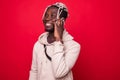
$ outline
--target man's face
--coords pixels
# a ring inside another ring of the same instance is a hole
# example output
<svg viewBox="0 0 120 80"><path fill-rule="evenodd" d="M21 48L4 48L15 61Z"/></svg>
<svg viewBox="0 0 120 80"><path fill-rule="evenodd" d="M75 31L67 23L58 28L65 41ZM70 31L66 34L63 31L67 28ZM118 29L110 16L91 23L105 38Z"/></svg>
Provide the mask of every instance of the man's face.
<svg viewBox="0 0 120 80"><path fill-rule="evenodd" d="M54 32L54 23L57 18L57 13L58 9L54 7L50 7L50 9L49 7L45 13L44 17L43 18L43 22L45 27L45 31L52 32Z"/></svg>

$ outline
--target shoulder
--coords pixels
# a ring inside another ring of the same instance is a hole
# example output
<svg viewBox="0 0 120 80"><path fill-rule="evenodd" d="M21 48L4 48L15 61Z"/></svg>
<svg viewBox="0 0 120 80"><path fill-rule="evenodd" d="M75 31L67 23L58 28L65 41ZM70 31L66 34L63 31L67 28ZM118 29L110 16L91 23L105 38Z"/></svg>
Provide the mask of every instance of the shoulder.
<svg viewBox="0 0 120 80"><path fill-rule="evenodd" d="M66 41L65 44L66 45L70 46L70 47L74 46L81 47L80 43L79 43L74 40L68 40L70 41Z"/></svg>
<svg viewBox="0 0 120 80"><path fill-rule="evenodd" d="M37 40L34 44L33 49L35 52L39 52L39 50L43 48L43 45L38 41Z"/></svg>

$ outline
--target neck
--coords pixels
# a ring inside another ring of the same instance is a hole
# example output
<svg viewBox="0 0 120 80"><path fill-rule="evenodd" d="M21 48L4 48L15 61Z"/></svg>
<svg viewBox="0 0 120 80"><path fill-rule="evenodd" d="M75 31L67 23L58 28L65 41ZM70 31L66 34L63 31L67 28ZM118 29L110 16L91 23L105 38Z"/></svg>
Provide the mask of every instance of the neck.
<svg viewBox="0 0 120 80"><path fill-rule="evenodd" d="M54 32L49 32L47 39L48 43L51 43L55 41Z"/></svg>
<svg viewBox="0 0 120 80"><path fill-rule="evenodd" d="M54 37L54 32L49 32L48 37Z"/></svg>

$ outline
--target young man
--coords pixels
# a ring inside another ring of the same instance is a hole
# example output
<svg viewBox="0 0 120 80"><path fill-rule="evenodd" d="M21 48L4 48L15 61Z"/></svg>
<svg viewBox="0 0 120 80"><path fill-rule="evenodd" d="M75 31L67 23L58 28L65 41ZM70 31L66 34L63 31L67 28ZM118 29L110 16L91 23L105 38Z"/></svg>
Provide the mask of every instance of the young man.
<svg viewBox="0 0 120 80"><path fill-rule="evenodd" d="M31 68L30 73L29 80L73 80L73 77L71 69L72 69L78 57L80 50L80 45L76 42L74 41L72 36L66 31L64 27L64 23L66 19L68 16L68 11L66 6L62 3L55 3L57 4L53 4L47 7L43 16L43 21L45 28L46 33L41 34L38 40L35 44L33 50L33 56Z"/></svg>

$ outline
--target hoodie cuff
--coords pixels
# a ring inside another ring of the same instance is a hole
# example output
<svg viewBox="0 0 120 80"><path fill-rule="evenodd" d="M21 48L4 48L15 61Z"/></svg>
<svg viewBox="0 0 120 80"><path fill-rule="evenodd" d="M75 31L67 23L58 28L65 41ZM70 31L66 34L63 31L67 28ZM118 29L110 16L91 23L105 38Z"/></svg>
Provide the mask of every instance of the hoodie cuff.
<svg viewBox="0 0 120 80"><path fill-rule="evenodd" d="M54 53L64 52L63 51L64 46L61 41L55 41L54 44Z"/></svg>

